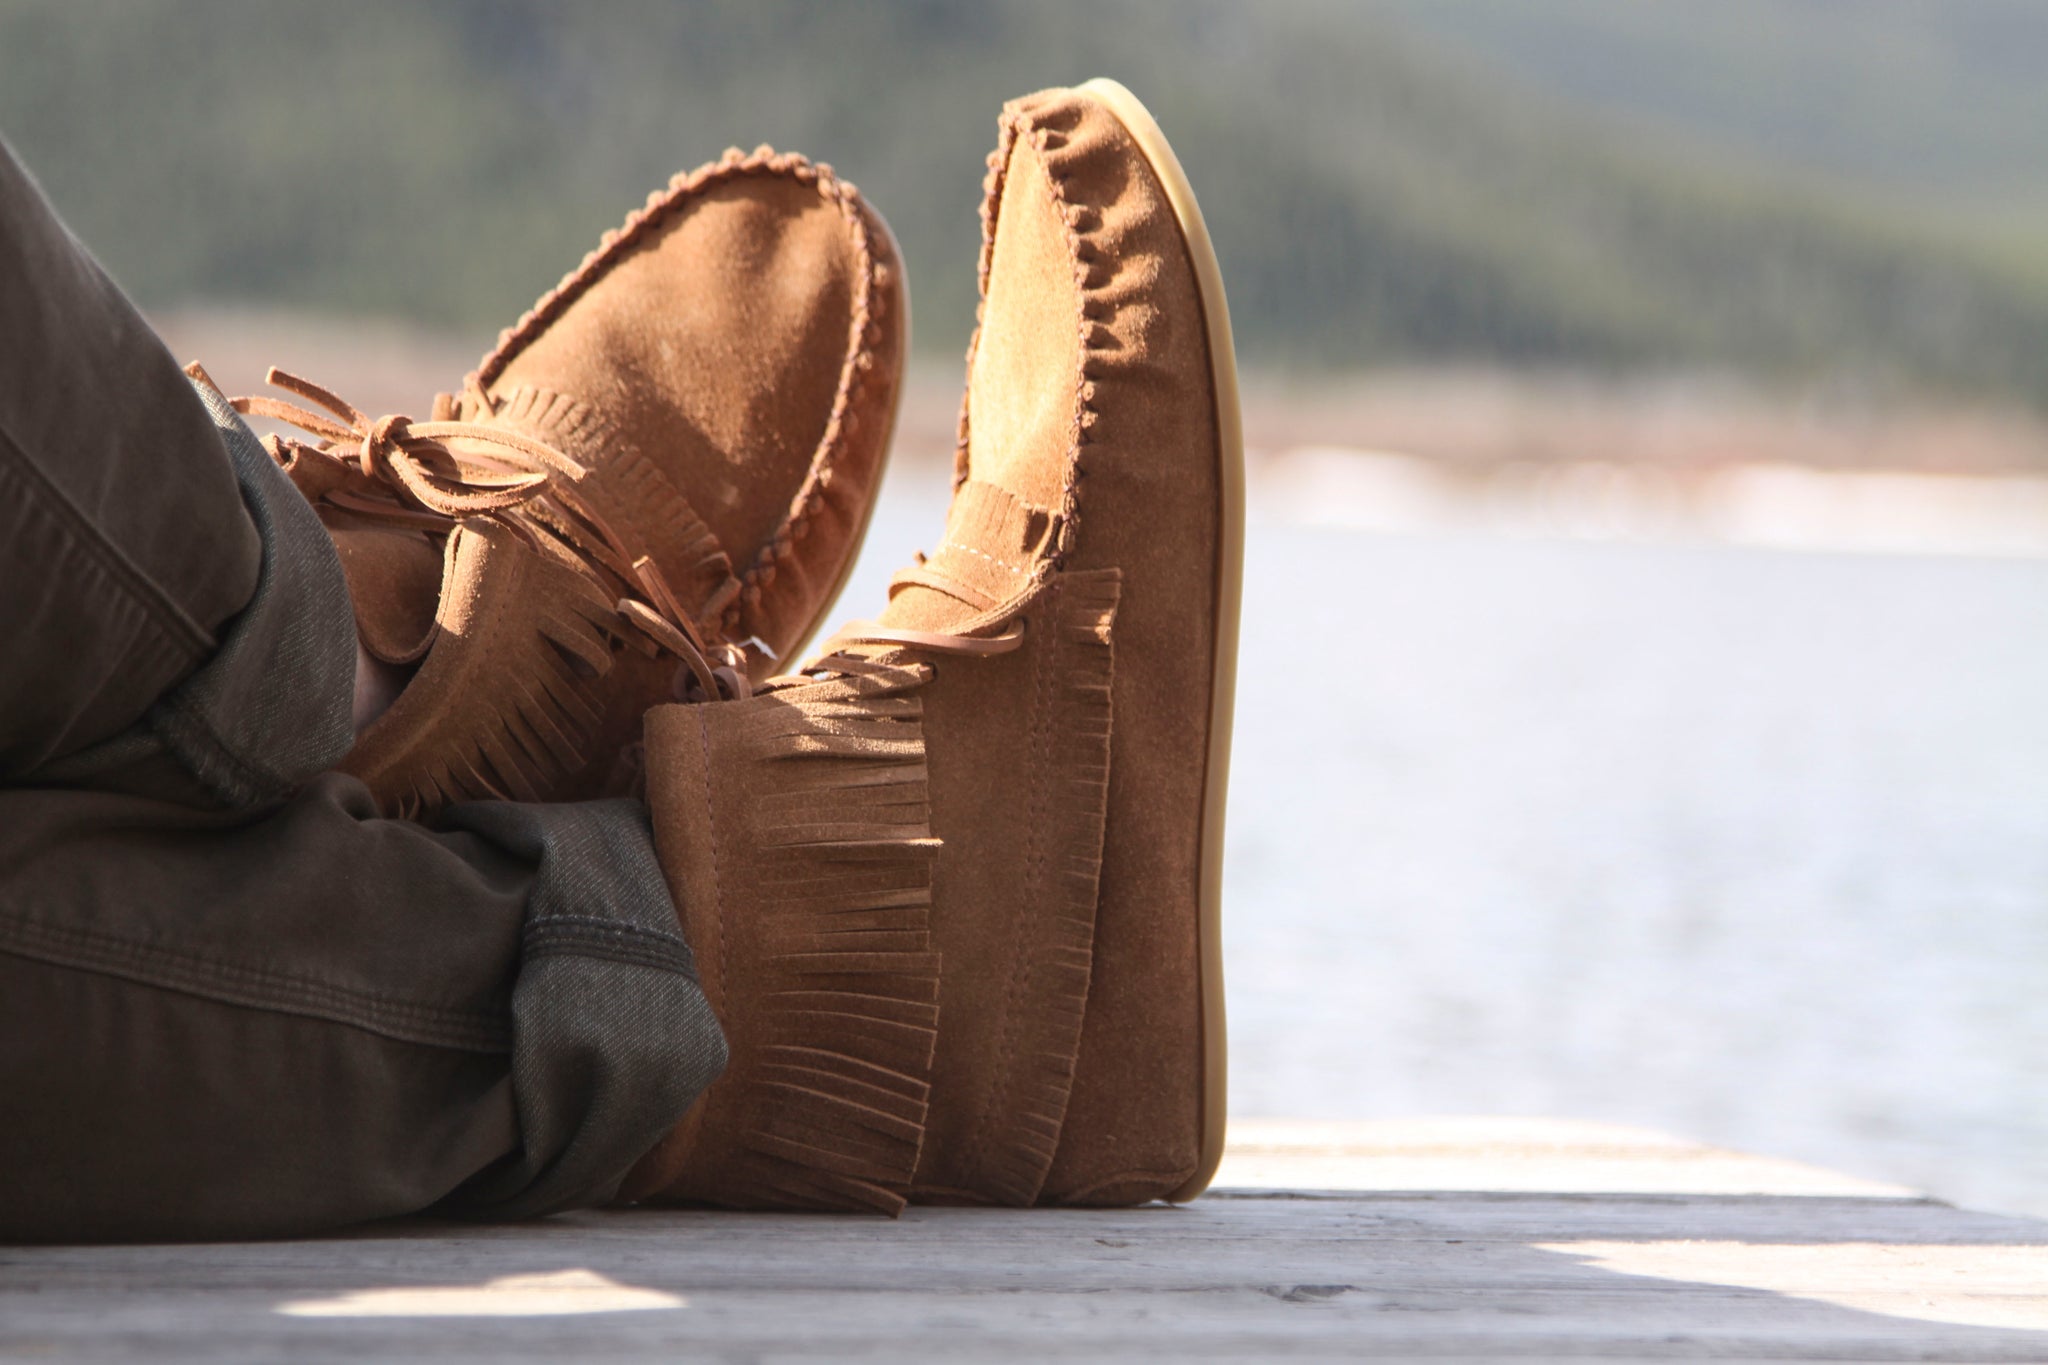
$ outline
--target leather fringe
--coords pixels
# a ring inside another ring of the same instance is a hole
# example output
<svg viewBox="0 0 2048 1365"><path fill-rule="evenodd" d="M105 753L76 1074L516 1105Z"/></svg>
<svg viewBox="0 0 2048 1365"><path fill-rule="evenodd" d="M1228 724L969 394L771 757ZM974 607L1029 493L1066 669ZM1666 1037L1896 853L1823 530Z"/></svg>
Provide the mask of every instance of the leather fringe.
<svg viewBox="0 0 2048 1365"><path fill-rule="evenodd" d="M1056 643L1040 664L1056 688L1042 723L1054 746L1026 820L1043 842L1032 885L1020 889L1018 904L1035 907L1016 972L1017 994L1005 1040L1005 1071L958 1165L975 1173L975 1192L1008 1205L1034 1204L1052 1164L1072 1088L1091 976L1109 780L1113 656L1111 633L1121 580L1114 569L1057 575L1049 587Z"/></svg>
<svg viewBox="0 0 2048 1365"><path fill-rule="evenodd" d="M648 717L649 793L658 847L697 959L706 994L727 1028L732 1061L669 1151L655 1153L659 1185L642 1196L733 1207L900 1212L922 1147L936 1034L939 962L931 941L931 886L938 843L931 835L919 688L930 674L922 666L902 666L795 686L735 702L657 707Z"/></svg>
<svg viewBox="0 0 2048 1365"><path fill-rule="evenodd" d="M603 717L594 682L611 670L617 613L598 582L533 552L501 524L480 520L462 524L449 538L436 642L415 678L341 766L366 782L386 812L416 819L455 801L476 799L541 800L566 776L585 766Z"/></svg>

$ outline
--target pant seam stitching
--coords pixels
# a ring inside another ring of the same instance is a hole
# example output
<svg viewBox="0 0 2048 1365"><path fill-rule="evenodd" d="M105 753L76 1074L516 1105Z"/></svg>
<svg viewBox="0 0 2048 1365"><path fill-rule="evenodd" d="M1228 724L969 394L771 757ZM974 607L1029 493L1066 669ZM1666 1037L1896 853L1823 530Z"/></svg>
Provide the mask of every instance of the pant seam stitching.
<svg viewBox="0 0 2048 1365"><path fill-rule="evenodd" d="M68 533L74 543L99 564L156 627L195 657L202 657L216 646L213 634L201 626L94 524L63 490L43 473L11 430L0 419L0 443L14 458L0 462L0 471L11 473L27 490L31 501L42 509Z"/></svg>
<svg viewBox="0 0 2048 1365"><path fill-rule="evenodd" d="M181 687L164 695L148 712L149 722L204 783L209 783L236 805L251 805L285 798L294 785L263 766L244 759L211 723L204 706L192 704Z"/></svg>
<svg viewBox="0 0 2048 1365"><path fill-rule="evenodd" d="M394 999L314 980L242 965L199 958L144 943L73 927L9 917L0 919L0 951L121 977L223 1003L328 1019L399 1039L466 1050L509 1051L507 1026L497 1019L444 1007Z"/></svg>
<svg viewBox="0 0 2048 1365"><path fill-rule="evenodd" d="M664 946L686 947L685 941L678 935L600 917L569 915L544 915L532 921L529 931L552 930L572 936L588 933L641 939Z"/></svg>
<svg viewBox="0 0 2048 1365"><path fill-rule="evenodd" d="M549 956L582 956L655 969L696 979L686 946L680 938L613 922L583 917L551 916L530 922L522 936L527 961Z"/></svg>

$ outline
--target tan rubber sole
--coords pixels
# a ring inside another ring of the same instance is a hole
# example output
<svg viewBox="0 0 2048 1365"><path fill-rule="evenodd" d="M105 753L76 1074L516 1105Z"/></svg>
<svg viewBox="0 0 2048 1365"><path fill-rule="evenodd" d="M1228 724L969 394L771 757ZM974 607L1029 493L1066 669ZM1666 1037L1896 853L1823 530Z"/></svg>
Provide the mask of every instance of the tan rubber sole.
<svg viewBox="0 0 2048 1365"><path fill-rule="evenodd" d="M1193 1199L1207 1188L1222 1158L1227 1117L1227 1049L1221 934L1221 876L1242 588L1244 525L1244 468L1241 413L1232 332L1220 268L1193 189L1167 139L1146 107L1122 84L1098 77L1077 88L1116 115L1142 151L1165 190L1193 264L1206 325L1218 439L1218 483L1221 499L1214 628L1216 644L1202 820L1202 852L1199 872L1198 931L1202 1015L1203 1093L1200 1161L1193 1175L1167 1197L1175 1203Z"/></svg>

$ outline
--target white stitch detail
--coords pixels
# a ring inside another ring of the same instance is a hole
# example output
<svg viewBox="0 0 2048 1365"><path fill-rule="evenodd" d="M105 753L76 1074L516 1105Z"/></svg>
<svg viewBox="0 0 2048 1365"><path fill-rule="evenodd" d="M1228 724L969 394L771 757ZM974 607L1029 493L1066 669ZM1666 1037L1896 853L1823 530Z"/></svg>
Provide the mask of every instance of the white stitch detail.
<svg viewBox="0 0 2048 1365"><path fill-rule="evenodd" d="M976 548L948 540L941 544L940 550L955 549L985 560L1014 575L1023 575L1026 570L1010 564Z"/></svg>

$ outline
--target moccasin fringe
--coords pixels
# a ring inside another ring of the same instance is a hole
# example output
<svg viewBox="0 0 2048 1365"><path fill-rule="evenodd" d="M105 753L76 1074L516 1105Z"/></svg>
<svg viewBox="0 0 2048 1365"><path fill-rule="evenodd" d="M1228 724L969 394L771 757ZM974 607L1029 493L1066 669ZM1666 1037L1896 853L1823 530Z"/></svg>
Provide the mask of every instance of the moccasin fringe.
<svg viewBox="0 0 2048 1365"><path fill-rule="evenodd" d="M743 1207L901 1212L922 1143L936 1034L939 961L931 946L931 884L938 842L931 836L920 702L915 693L930 671L907 665L783 688L740 701L659 707L648 716L649 794L658 845L711 1003L727 1026L732 1060L669 1152L656 1154L661 1183L652 1198Z"/></svg>
<svg viewBox="0 0 2048 1365"><path fill-rule="evenodd" d="M1052 1164L1073 1083L1091 975L1108 791L1113 667L1111 633L1121 582L1115 569L1057 575L1048 589L1057 641L1038 663L1057 688L1042 723L1052 749L1023 827L1043 843L1034 862L1034 885L1019 888L1018 904L1044 907L1023 926L1001 1061L1004 1070L966 1147L947 1164L975 1173L971 1197L1019 1206L1035 1203Z"/></svg>
<svg viewBox="0 0 2048 1365"><path fill-rule="evenodd" d="M555 783L584 765L603 715L594 683L611 670L618 613L601 586L588 576L530 552L501 524L481 520L464 523L450 536L437 627L441 642L388 713L341 766L368 783L385 809L409 817L458 801L480 799L543 800ZM443 714L450 705L459 708L459 720Z"/></svg>

